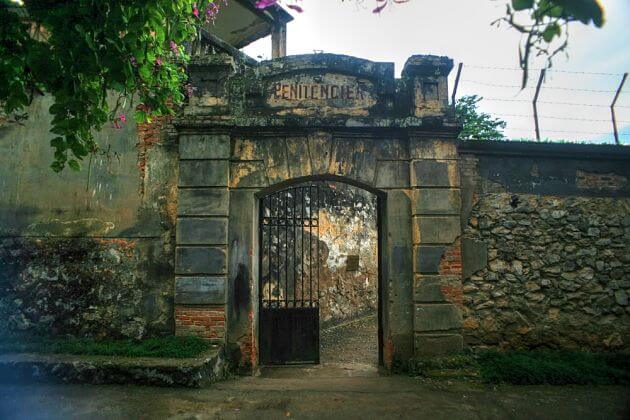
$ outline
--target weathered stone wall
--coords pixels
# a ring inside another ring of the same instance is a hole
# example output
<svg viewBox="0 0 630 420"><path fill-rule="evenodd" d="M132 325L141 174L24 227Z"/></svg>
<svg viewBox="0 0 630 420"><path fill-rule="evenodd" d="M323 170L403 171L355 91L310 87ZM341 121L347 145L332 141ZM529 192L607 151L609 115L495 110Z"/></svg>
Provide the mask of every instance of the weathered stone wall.
<svg viewBox="0 0 630 420"><path fill-rule="evenodd" d="M96 136L102 151L83 163L84 171L77 173L67 169L63 174L56 174L49 168L53 150L48 146L50 119L47 109L52 104L50 96L37 97L28 111L30 117L24 125L6 124L0 128L0 331L104 337L139 337L173 333L173 293L174 233L176 198L177 157L173 139L164 123L136 126L131 117L121 129L106 127Z"/></svg>
<svg viewBox="0 0 630 420"><path fill-rule="evenodd" d="M320 266L320 319L323 325L329 325L339 323L366 313L376 313L378 298L378 242L377 219L377 200L374 194L346 184L338 183L321 183L322 195L319 216ZM358 268L348 271L348 255L358 256Z"/></svg>
<svg viewBox="0 0 630 420"><path fill-rule="evenodd" d="M542 347L605 350L630 348L630 307L628 301L630 289L630 202L627 152L621 148L588 150L585 146L564 147L564 155L551 155L554 146L534 145L512 157L504 153L509 145L489 145L466 151L460 164L462 178L466 178L464 225L464 333L467 344L474 346L496 346L504 348L531 348ZM518 146L509 147L513 154ZM591 159L582 159L587 152ZM608 156L596 156L606 151Z"/></svg>

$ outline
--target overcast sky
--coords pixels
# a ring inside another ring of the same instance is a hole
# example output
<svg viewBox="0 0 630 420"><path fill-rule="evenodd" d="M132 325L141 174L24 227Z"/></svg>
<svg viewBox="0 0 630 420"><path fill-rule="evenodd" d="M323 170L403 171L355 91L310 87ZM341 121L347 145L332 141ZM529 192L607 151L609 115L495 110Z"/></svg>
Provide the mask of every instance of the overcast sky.
<svg viewBox="0 0 630 420"><path fill-rule="evenodd" d="M375 0L302 0L299 4L306 10L301 14L291 12L295 18L288 26L287 52L291 55L319 51L351 55L376 61L395 62L397 77L407 58L414 54L445 55L465 64L457 96L476 94L486 97L481 105L482 110L500 117L509 123L506 132L509 138L534 138L531 100L538 74L533 71L529 89L518 89L521 73L517 70L519 34L505 27L497 28L489 24L505 12L505 0L411 0L407 3L390 5L379 15L372 14ZM602 0L608 21L602 30L576 23L571 25L568 55L557 56L554 63L555 71L549 72L539 99L543 102L577 103L602 106L579 106L541 103L539 108L542 138L590 141L612 141L609 105L624 73L630 69L630 0ZM622 133L628 134L621 137L622 142L630 144L630 79L618 102L617 117ZM270 38L265 38L242 49L252 57L268 59L271 51ZM607 74L586 74L562 72L557 70ZM479 67L500 67L508 70L481 68ZM451 73L451 89L455 73Z"/></svg>

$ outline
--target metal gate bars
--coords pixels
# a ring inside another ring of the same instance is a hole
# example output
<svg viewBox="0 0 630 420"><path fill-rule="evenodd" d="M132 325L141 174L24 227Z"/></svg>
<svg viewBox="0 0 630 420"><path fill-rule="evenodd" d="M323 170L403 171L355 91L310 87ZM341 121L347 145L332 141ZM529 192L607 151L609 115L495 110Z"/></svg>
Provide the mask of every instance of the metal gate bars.
<svg viewBox="0 0 630 420"><path fill-rule="evenodd" d="M272 193L262 198L260 204L259 227L260 249L259 256L260 360L264 364L319 363L319 210L321 189L316 185L306 185L293 187Z"/></svg>

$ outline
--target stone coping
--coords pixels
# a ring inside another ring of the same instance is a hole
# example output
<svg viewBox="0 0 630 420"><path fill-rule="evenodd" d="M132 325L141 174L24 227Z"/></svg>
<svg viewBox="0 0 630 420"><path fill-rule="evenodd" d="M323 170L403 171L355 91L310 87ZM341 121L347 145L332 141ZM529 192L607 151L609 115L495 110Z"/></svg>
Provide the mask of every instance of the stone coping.
<svg viewBox="0 0 630 420"><path fill-rule="evenodd" d="M534 156L564 158L620 160L630 160L630 147L621 145L605 144L556 143L546 142L522 141L490 140L462 140L457 142L457 146L460 153L483 154L491 155L536 157Z"/></svg>
<svg viewBox="0 0 630 420"><path fill-rule="evenodd" d="M191 114L174 120L174 125L179 128L219 127L232 128L241 128L254 127L272 130L276 128L288 128L293 130L297 127L314 128L375 129L397 129L413 128L423 130L437 130L433 133L443 132L453 134L459 131L460 125L448 116L442 117L403 117L399 118L391 117L350 117L346 116L324 117L299 117L293 116L289 117L267 116L238 117L229 115L218 116L204 115L195 115Z"/></svg>
<svg viewBox="0 0 630 420"><path fill-rule="evenodd" d="M135 384L161 386L199 387L225 379L228 374L228 364L223 347L215 346L197 357L191 358L126 357L114 356L26 353L9 353L0 355L0 381L5 383L38 382L85 383L94 384Z"/></svg>

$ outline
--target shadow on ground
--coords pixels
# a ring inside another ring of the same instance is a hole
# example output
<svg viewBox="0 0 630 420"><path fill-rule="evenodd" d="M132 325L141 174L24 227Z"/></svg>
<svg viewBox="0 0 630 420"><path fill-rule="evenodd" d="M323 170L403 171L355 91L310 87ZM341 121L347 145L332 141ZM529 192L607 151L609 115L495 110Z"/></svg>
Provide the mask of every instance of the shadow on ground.
<svg viewBox="0 0 630 420"><path fill-rule="evenodd" d="M191 419L284 419L288 418L311 419L426 419L607 419L630 419L630 389L626 387L561 386L512 386L490 387L465 382L427 381L405 376L386 375L378 372L375 358L376 342L367 319L335 330L322 333L322 364L317 366L280 367L263 369L261 375L237 378L202 389L164 388L142 386L82 385L0 385L0 419Z"/></svg>

